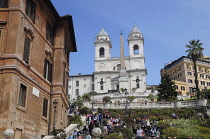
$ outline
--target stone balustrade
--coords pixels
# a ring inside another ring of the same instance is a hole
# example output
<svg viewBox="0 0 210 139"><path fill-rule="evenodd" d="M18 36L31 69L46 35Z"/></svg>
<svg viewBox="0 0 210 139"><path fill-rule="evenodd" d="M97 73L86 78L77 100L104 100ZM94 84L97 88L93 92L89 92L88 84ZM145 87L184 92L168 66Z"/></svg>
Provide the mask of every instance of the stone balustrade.
<svg viewBox="0 0 210 139"><path fill-rule="evenodd" d="M207 100L205 99L201 100L197 100L199 101L194 100L188 101L184 101L166 102L134 102L112 103L94 102L87 102L89 101L84 102L84 106L89 107L87 108L91 108L93 107L95 109L99 108L108 109L126 109L124 108L132 109L139 108L143 109L156 108L160 108L158 109L165 108L177 108L186 107L207 106Z"/></svg>

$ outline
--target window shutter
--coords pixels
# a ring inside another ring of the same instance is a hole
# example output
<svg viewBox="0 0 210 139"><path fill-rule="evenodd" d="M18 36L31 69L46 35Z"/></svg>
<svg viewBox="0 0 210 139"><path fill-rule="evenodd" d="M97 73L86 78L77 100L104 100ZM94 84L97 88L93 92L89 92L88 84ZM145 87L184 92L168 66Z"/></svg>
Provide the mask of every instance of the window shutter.
<svg viewBox="0 0 210 139"><path fill-rule="evenodd" d="M43 73L44 78L46 78L46 74L47 64L47 59L45 59L44 62L44 75Z"/></svg>
<svg viewBox="0 0 210 139"><path fill-rule="evenodd" d="M49 63L49 67L48 76L48 81L52 82L52 65L53 64Z"/></svg>
<svg viewBox="0 0 210 139"><path fill-rule="evenodd" d="M8 0L3 0L3 4L2 7L4 8L8 8Z"/></svg>
<svg viewBox="0 0 210 139"><path fill-rule="evenodd" d="M29 63L30 47L30 40L27 38L25 38L24 51L23 60L27 63Z"/></svg>
<svg viewBox="0 0 210 139"><path fill-rule="evenodd" d="M34 23L35 23L35 19L36 9L36 5L32 0L31 7L31 19L33 22Z"/></svg>
<svg viewBox="0 0 210 139"><path fill-rule="evenodd" d="M30 0L26 0L26 4L25 11L26 15L28 15L29 17L30 5Z"/></svg>

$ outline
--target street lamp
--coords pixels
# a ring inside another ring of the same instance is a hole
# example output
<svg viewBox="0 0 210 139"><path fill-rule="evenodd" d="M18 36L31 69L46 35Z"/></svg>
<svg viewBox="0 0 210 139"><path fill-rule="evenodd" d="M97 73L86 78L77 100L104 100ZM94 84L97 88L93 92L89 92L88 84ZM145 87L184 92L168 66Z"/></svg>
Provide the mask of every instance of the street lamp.
<svg viewBox="0 0 210 139"><path fill-rule="evenodd" d="M56 100L53 102L54 112L54 118L53 131L55 131L55 121L56 111L57 113L56 109L58 105L58 102Z"/></svg>

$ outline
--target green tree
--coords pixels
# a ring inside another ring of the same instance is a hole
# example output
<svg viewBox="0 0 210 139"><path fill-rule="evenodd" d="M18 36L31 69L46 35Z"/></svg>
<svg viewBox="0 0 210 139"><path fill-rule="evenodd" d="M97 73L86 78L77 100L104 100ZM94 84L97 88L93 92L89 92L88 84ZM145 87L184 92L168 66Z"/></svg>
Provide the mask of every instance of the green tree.
<svg viewBox="0 0 210 139"><path fill-rule="evenodd" d="M104 96L103 98L103 102L105 102L106 103L111 101L111 98L108 96Z"/></svg>
<svg viewBox="0 0 210 139"><path fill-rule="evenodd" d="M149 94L146 98L152 101L154 101L154 99L157 99L157 96L152 94Z"/></svg>
<svg viewBox="0 0 210 139"><path fill-rule="evenodd" d="M118 133L112 133L108 135L103 139L123 139L123 137Z"/></svg>
<svg viewBox="0 0 210 139"><path fill-rule="evenodd" d="M177 93L176 88L175 81L174 83L170 77L171 76L167 74L163 74L165 75L161 76L161 82L158 86L157 89L159 92L158 96L157 94L158 98L158 101L163 101L163 100L165 101L177 99L177 97L178 91Z"/></svg>
<svg viewBox="0 0 210 139"><path fill-rule="evenodd" d="M85 93L84 95L83 93L82 99L88 101L92 100L91 99L91 94L89 93Z"/></svg>
<svg viewBox="0 0 210 139"><path fill-rule="evenodd" d="M190 45L186 45L185 47L190 49L186 50L187 54L188 52L188 57L190 57L192 59L194 67L195 73L194 72L195 80L196 87L197 97L199 100L200 96L200 91L198 85L198 80L197 67L196 62L198 59L203 57L203 52L201 52L205 49L202 47L200 47L204 44L199 42L201 41L199 40L192 39L194 40L190 41L189 40Z"/></svg>
<svg viewBox="0 0 210 139"><path fill-rule="evenodd" d="M73 103L74 106L78 106L78 109L82 108L84 106L83 101L81 98L82 97L78 97L76 101L74 102Z"/></svg>
<svg viewBox="0 0 210 139"><path fill-rule="evenodd" d="M135 98L135 96L128 96L127 99L132 102Z"/></svg>

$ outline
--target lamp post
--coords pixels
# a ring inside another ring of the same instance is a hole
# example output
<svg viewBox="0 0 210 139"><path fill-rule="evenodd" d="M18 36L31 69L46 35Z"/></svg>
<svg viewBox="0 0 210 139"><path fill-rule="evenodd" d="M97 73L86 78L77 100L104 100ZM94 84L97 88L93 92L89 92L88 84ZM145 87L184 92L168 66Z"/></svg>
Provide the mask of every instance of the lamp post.
<svg viewBox="0 0 210 139"><path fill-rule="evenodd" d="M55 122L56 118L55 120L56 112L57 112L56 109L58 105L58 103L55 99L55 101L53 101L54 113L54 118L53 131L55 131Z"/></svg>
<svg viewBox="0 0 210 139"><path fill-rule="evenodd" d="M127 110L127 100L128 102L127 95L127 89L125 87L124 92L125 90L126 101L125 106L125 110Z"/></svg>

